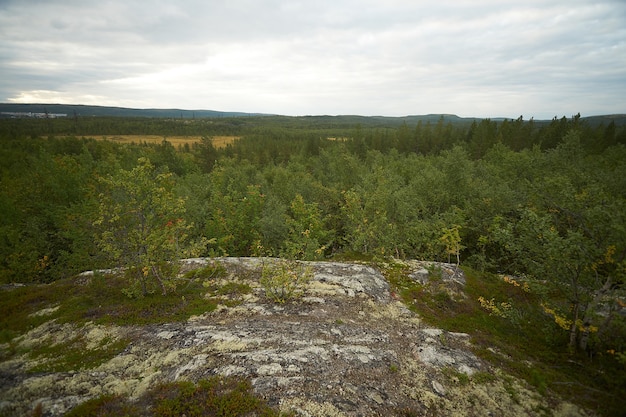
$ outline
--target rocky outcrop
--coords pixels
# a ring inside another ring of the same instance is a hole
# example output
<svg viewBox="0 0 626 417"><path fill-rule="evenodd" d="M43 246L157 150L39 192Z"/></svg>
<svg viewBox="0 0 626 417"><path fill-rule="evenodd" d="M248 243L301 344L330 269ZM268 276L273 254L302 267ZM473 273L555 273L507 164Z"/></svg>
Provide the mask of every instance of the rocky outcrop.
<svg viewBox="0 0 626 417"><path fill-rule="evenodd" d="M353 263L311 262L313 277L301 299L277 305L267 299L258 281L262 264L273 260L254 258L224 258L219 260L230 273L229 279L244 281L255 289L251 294L241 294L235 307L221 306L211 313L192 318L186 322L132 327L62 326L49 322L27 334L18 343L48 343L80 333L92 339L95 344L104 339L129 338L133 341L125 351L95 369L78 372L24 376L19 358L1 363L0 410L24 416L40 402L48 415L60 415L78 403L105 393L123 394L135 398L160 381L179 380L196 380L218 374L251 378L255 391L275 406L305 416L434 415L482 416L487 415L510 416L535 415L545 399L512 377L501 378L500 372L478 358L470 350L470 336L429 327L390 294L389 286L381 272L370 266ZM188 260L187 269L206 265L206 259ZM423 273L421 264L408 264L416 276ZM460 270L455 270L455 283L461 286L464 281Z"/></svg>

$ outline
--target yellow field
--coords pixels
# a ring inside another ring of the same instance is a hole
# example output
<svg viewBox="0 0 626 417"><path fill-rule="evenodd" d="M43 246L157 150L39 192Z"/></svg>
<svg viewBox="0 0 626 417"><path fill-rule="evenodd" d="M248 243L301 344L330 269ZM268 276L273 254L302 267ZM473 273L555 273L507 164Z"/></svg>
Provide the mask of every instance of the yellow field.
<svg viewBox="0 0 626 417"><path fill-rule="evenodd" d="M124 143L143 143L156 144L160 143L165 139L175 147L201 142L202 138L201 136L170 136L166 137L157 135L113 135L109 136L89 136L92 138L98 140L105 140L116 141ZM222 148L238 139L238 136L212 136L213 145L217 148Z"/></svg>
<svg viewBox="0 0 626 417"><path fill-rule="evenodd" d="M236 140L241 138L237 136L213 136L212 139L213 146L217 148L221 148L226 147L227 144L231 144Z"/></svg>

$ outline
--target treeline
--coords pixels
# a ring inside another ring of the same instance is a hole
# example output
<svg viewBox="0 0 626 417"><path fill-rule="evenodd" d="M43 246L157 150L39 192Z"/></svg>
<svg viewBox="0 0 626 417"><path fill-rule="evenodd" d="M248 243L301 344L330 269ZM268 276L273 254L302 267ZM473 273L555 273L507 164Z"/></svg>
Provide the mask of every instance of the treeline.
<svg viewBox="0 0 626 417"><path fill-rule="evenodd" d="M241 127L245 122L245 118L186 119L134 117L69 117L50 119L30 119L26 118L6 119L0 119L0 137L13 139L30 138L39 138L55 136L98 136L96 137L119 135L160 135L165 137L170 136L234 135L241 131Z"/></svg>
<svg viewBox="0 0 626 417"><path fill-rule="evenodd" d="M70 115L66 118L50 119L0 119L0 138L40 138L54 136L96 137L120 135L159 135L165 138L172 136L258 136L273 139L289 136L296 140L309 136L321 139L333 138L350 139L355 147L363 149L376 149L384 152L394 148L402 152L435 153L461 143L470 144L472 157L478 158L493 144L500 142L514 150L520 150L539 145L543 150L555 147L568 130L575 129L581 132L581 137L586 147L591 150L598 150L620 143L626 143L625 117L614 116L583 118L579 116L555 118L550 121L523 120L523 118L494 121L489 119L478 120L439 115L399 117L395 118L350 116L314 116L298 117L276 116L259 116L204 118L90 117Z"/></svg>
<svg viewBox="0 0 626 417"><path fill-rule="evenodd" d="M140 158L148 159L159 173L174 173L176 195L185 201L184 216L191 242L203 238L207 243L200 255L279 256L301 259L324 259L339 256L398 257L459 262L480 270L515 274L545 285L559 302L551 304L566 318L574 343L586 344L590 334L624 335L623 322L618 320L626 270L626 131L614 124L589 126L577 116L539 124L521 119L495 122L488 119L468 124L437 123L344 125L333 119L267 117L199 120L133 119L1 120L0 275L2 282L47 282L94 268L109 267L94 239L101 196L107 193L105 178L113 178L136 167ZM82 136L116 134L201 135L203 142L177 150L166 141L159 145L129 145L86 139ZM233 134L242 138L224 148L213 147L211 135Z"/></svg>

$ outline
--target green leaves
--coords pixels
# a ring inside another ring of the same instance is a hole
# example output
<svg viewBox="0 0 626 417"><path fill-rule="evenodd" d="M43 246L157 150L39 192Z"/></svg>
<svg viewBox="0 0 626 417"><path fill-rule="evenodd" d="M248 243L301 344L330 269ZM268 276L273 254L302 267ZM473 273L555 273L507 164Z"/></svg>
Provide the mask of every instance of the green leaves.
<svg viewBox="0 0 626 417"><path fill-rule="evenodd" d="M272 260L268 263L263 263L262 275L260 282L264 289L267 297L277 303L283 304L288 301L301 297L304 293L307 284L313 277L313 272L311 268L303 265L294 261L282 260Z"/></svg>
<svg viewBox="0 0 626 417"><path fill-rule="evenodd" d="M305 203L304 198L298 193L290 205L290 215L287 219L287 223L289 230L283 255L290 258L309 260L323 259L324 252L329 245L331 231L327 230L323 221L321 211L316 203Z"/></svg>
<svg viewBox="0 0 626 417"><path fill-rule="evenodd" d="M452 254L456 256L456 261L457 267L460 263L460 252L463 247L461 244L461 238L459 233L460 227L459 225L454 225L451 227L447 227L442 230L442 234L439 240L445 245L445 251L448 256L448 263Z"/></svg>
<svg viewBox="0 0 626 417"><path fill-rule="evenodd" d="M136 167L130 170L120 170L116 175L106 177L101 180L106 190L99 195L100 204L98 217L93 223L99 230L97 242L99 247L109 259L125 269L130 285L126 292L131 296L144 296L158 287L164 295L175 288L178 262L182 255L191 252L188 243L188 226L185 220L185 200L174 195L172 174L168 172L158 172L147 158L140 158Z"/></svg>

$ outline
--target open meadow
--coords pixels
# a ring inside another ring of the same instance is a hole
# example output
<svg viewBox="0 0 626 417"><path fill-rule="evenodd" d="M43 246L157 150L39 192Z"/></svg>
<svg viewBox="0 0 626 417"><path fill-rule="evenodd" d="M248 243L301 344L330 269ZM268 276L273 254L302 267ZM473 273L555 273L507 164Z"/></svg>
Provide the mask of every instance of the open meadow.
<svg viewBox="0 0 626 417"><path fill-rule="evenodd" d="M122 143L147 144L158 144L165 140L172 144L175 147L183 146L186 144L190 145L202 142L202 136L172 136L150 135L91 135L88 137L98 140L108 140ZM211 137L214 148L223 148L240 138L239 136L215 136Z"/></svg>

